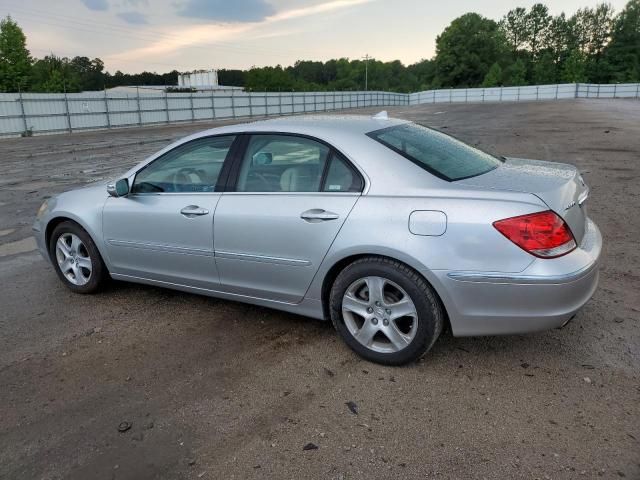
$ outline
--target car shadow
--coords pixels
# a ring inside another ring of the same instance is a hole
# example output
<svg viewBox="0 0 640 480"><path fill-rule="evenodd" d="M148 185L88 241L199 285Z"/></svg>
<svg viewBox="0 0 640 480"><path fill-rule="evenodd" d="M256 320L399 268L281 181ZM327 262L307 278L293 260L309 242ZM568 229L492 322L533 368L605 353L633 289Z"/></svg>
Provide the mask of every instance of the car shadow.
<svg viewBox="0 0 640 480"><path fill-rule="evenodd" d="M320 338L329 338L337 335L330 321L320 321L296 314L230 300L194 294L152 286L115 281L103 292L108 295L125 295L134 297L142 295L157 297L157 301L175 303L191 309L183 311L185 315L199 313L209 310L222 315L222 319L239 323L244 331L254 331L267 328L273 335L283 332L292 332L309 341ZM573 342L566 342L571 324L567 327L543 332L520 335L476 337L454 337L450 329L445 330L429 352L421 361L428 364L457 362L461 359L472 361L513 361L515 365L527 363L527 359L538 357L543 351L545 358L555 357L562 358ZM216 333L213 325L211 333Z"/></svg>

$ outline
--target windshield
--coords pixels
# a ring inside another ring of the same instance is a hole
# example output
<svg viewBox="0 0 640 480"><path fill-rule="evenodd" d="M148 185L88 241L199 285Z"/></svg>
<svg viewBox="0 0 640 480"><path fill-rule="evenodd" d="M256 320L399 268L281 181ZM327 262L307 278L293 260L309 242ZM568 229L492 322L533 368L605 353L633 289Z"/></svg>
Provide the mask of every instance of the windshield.
<svg viewBox="0 0 640 480"><path fill-rule="evenodd" d="M470 146L452 137L432 129L410 123L369 132L368 136L410 160L419 166L442 179L449 181L453 181L480 175L496 168L502 162L495 157Z"/></svg>

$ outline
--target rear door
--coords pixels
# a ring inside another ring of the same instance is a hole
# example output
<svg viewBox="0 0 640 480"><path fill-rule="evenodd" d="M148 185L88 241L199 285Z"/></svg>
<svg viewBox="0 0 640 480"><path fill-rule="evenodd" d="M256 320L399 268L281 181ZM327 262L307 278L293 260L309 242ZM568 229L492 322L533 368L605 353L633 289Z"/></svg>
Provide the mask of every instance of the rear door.
<svg viewBox="0 0 640 480"><path fill-rule="evenodd" d="M136 174L128 197L108 198L103 211L103 230L107 251L114 273L215 290L220 284L213 254L213 225L214 213L221 195L216 186L221 181L223 167L236 137L232 136L219 136L202 138L180 145L147 165Z"/></svg>
<svg viewBox="0 0 640 480"><path fill-rule="evenodd" d="M232 173L233 191L224 192L218 204L214 226L215 254L222 288L233 293L294 303L301 301L332 242L361 194L364 184L362 177L348 161L329 146L315 139L299 136L280 134L254 134L245 138L244 154L238 157Z"/></svg>

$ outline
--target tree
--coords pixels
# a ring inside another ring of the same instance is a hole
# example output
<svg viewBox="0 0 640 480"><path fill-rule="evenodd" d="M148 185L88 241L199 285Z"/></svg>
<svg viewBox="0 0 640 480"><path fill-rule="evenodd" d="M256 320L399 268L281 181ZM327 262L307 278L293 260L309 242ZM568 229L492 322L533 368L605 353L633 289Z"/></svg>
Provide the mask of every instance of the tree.
<svg viewBox="0 0 640 480"><path fill-rule="evenodd" d="M500 27L504 33L505 37L512 48L512 52L517 52L526 43L528 36L528 20L527 9L518 6L517 8L510 10L500 22Z"/></svg>
<svg viewBox="0 0 640 480"><path fill-rule="evenodd" d="M80 91L80 80L69 59L60 57L50 54L41 59L37 60L33 65L32 90L38 92L52 92L56 93L67 92L75 92Z"/></svg>
<svg viewBox="0 0 640 480"><path fill-rule="evenodd" d="M526 75L527 71L525 63L520 59L518 59L505 70L503 78L503 84L506 86L518 86L527 84L526 79Z"/></svg>
<svg viewBox="0 0 640 480"><path fill-rule="evenodd" d="M246 72L242 70L235 70L223 69L218 71L218 77L220 85L229 86L236 86L241 87L245 85L245 80Z"/></svg>
<svg viewBox="0 0 640 480"><path fill-rule="evenodd" d="M486 74L481 86L484 87L493 87L500 86L502 81L502 76L503 74L502 69L498 63L494 63Z"/></svg>
<svg viewBox="0 0 640 480"><path fill-rule="evenodd" d="M603 52L606 45L609 43L613 24L613 9L610 4L603 3L598 5L589 12L588 35L588 53L599 58Z"/></svg>
<svg viewBox="0 0 640 480"><path fill-rule="evenodd" d="M562 69L561 78L562 81L568 83L586 82L585 71L585 64L586 66L585 56L580 50L573 50L565 62Z"/></svg>
<svg viewBox="0 0 640 480"><path fill-rule="evenodd" d="M526 40L532 56L535 61L541 46L547 42L547 38L549 34L551 23L551 17L548 12L548 8L544 5L539 3L534 5L526 16L526 23L527 27L526 31L527 35Z"/></svg>
<svg viewBox="0 0 640 480"><path fill-rule="evenodd" d="M543 48L551 53L557 65L563 61L569 46L569 36L570 26L563 11L561 14L551 19L548 34L543 45Z"/></svg>
<svg viewBox="0 0 640 480"><path fill-rule="evenodd" d="M20 27L8 16L0 22L0 91L9 92L16 92L20 90L24 90L28 86L31 67L31 60L30 53L26 47L26 38Z"/></svg>
<svg viewBox="0 0 640 480"><path fill-rule="evenodd" d="M640 81L640 0L630 0L614 21L613 30L611 36L611 42L605 47L604 56L609 66L612 80L618 82L636 82Z"/></svg>
<svg viewBox="0 0 640 480"><path fill-rule="evenodd" d="M508 51L508 45L503 33L496 22L474 13L468 13L454 20L436 40L436 77L434 83L439 86L450 87L471 87L480 85L493 64L504 60Z"/></svg>
<svg viewBox="0 0 640 480"><path fill-rule="evenodd" d="M87 57L82 57L76 56L70 61L70 66L78 78L80 89L84 91L93 91L103 89L105 85L103 72L104 68L104 64L102 60L98 58L91 60Z"/></svg>
<svg viewBox="0 0 640 480"><path fill-rule="evenodd" d="M294 84L293 78L279 65L275 67L253 68L247 72L245 85L247 89L255 91L277 91L282 90L286 91L292 89Z"/></svg>
<svg viewBox="0 0 640 480"><path fill-rule="evenodd" d="M417 84L415 91L418 90L426 90L430 88L433 83L435 75L435 62L432 60L424 60L424 59L417 63L406 67L416 80Z"/></svg>
<svg viewBox="0 0 640 480"><path fill-rule="evenodd" d="M553 53L549 50L542 52L534 65L533 76L533 83L538 84L536 85L552 84L556 82L556 65Z"/></svg>

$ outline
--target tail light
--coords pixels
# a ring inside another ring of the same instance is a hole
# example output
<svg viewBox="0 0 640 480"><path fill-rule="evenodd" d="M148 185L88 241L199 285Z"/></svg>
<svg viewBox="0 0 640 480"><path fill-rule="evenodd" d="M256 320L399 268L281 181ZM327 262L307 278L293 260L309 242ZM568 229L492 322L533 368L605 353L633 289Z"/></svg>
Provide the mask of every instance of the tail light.
<svg viewBox="0 0 640 480"><path fill-rule="evenodd" d="M572 233L566 223L554 211L544 211L505 219L494 222L493 226L508 239L530 254L543 258L554 258L567 254L576 248L576 243Z"/></svg>

